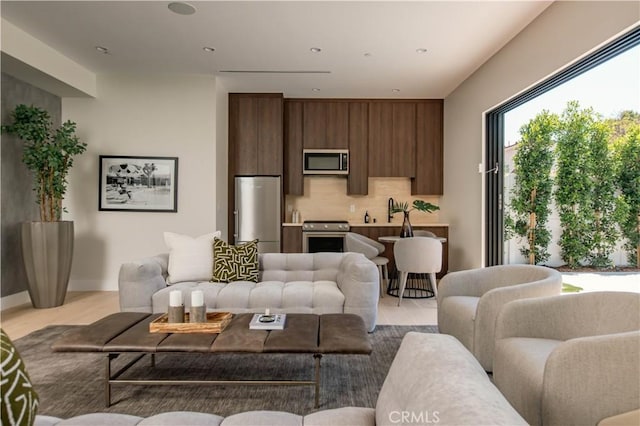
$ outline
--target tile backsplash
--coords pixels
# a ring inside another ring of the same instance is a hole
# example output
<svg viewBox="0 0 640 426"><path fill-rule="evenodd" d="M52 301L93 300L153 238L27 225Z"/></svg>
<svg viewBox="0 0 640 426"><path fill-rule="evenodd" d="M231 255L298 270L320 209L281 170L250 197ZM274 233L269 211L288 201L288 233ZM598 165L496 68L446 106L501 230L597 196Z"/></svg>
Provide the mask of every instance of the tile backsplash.
<svg viewBox="0 0 640 426"><path fill-rule="evenodd" d="M332 177L314 176L304 178L304 196L286 196L285 202L286 214L286 221L291 222L292 214L290 210L298 210L301 217L299 221L310 220L347 220L352 223L363 223L365 211L368 211L372 223L375 217L378 223L387 223L387 212L388 200L391 196L395 201L412 203L416 199L421 199L439 206L439 196L429 196L411 195L411 183L409 178L369 178L369 185L368 196L347 196L347 179L342 177ZM411 211L411 224L426 223L439 223L439 210L431 213ZM402 213L395 213L391 223L402 223L403 217ZM355 211L351 212L352 205Z"/></svg>

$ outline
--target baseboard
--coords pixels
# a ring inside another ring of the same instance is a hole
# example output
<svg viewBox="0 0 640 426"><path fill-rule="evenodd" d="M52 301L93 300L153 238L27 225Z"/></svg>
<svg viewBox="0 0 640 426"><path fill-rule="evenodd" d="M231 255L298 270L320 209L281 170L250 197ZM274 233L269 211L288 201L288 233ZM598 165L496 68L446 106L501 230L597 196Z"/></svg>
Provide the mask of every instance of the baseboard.
<svg viewBox="0 0 640 426"><path fill-rule="evenodd" d="M117 280L110 281L98 280L73 280L73 279L69 281L68 291L118 291Z"/></svg>
<svg viewBox="0 0 640 426"><path fill-rule="evenodd" d="M13 307L31 303L29 295L27 290L11 295L0 298L0 310L4 311L5 310Z"/></svg>
<svg viewBox="0 0 640 426"><path fill-rule="evenodd" d="M113 282L100 280L70 280L69 282L68 291L118 291L117 282ZM21 292L0 298L0 310L5 310L14 307L26 304L30 304L31 301L27 290Z"/></svg>

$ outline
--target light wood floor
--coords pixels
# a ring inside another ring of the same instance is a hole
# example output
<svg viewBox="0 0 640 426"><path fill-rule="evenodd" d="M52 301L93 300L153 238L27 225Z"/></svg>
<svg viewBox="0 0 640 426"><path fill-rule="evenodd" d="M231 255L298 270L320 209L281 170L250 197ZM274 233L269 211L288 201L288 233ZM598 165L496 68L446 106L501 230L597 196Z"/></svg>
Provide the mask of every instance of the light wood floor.
<svg viewBox="0 0 640 426"><path fill-rule="evenodd" d="M78 324L88 324L112 313L119 312L118 292L68 292L64 305L59 307L46 309L35 309L29 304L19 306L2 311L0 315L0 325L11 339L17 339L48 325L63 324L71 325ZM385 296L379 300L378 324L411 325L433 325L437 324L436 302L433 298L429 299L403 299L401 307L397 307L398 297Z"/></svg>

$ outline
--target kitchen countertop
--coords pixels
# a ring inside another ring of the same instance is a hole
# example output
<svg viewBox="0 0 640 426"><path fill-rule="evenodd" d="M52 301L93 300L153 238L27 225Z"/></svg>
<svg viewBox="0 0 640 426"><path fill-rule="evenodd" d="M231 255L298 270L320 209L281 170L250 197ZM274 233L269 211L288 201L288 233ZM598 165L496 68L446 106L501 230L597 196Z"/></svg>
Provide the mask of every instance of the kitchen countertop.
<svg viewBox="0 0 640 426"><path fill-rule="evenodd" d="M366 223L349 222L351 227L398 227L398 228L402 226L402 222L395 222L389 223L385 222L371 223L364 224ZM446 223L415 223L411 222L412 227L447 227L450 225ZM282 226L285 227L301 227L303 223L283 223Z"/></svg>

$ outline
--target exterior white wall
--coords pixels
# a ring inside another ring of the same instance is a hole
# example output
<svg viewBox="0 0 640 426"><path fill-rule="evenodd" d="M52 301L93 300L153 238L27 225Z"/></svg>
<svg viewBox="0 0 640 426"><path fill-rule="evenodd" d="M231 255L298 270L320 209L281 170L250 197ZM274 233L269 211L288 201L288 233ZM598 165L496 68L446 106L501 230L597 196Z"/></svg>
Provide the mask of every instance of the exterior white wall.
<svg viewBox="0 0 640 426"><path fill-rule="evenodd" d="M640 8L637 2L560 1L554 3L526 28L457 88L444 101L444 195L442 199L441 220L450 224L449 264L452 271L479 267L484 265L484 199L483 176L478 173L478 163L482 163L485 143L484 114L488 111L553 74L629 29L640 21Z"/></svg>
<svg viewBox="0 0 640 426"><path fill-rule="evenodd" d="M88 144L87 152L77 157L69 177L69 187L65 205L69 212L64 218L75 222L75 251L69 290L117 290L117 277L121 263L166 252L162 232L169 231L195 236L216 230L216 82L214 76L132 75L105 75L98 78L98 97L94 99L66 98L62 103L63 121L68 119L77 122L79 138ZM179 157L178 184L178 213L98 211L98 178L99 155L166 156Z"/></svg>

